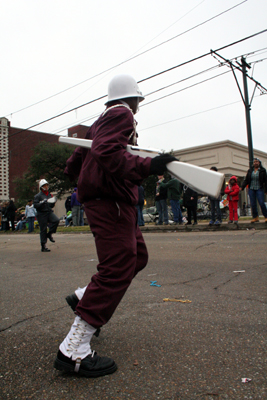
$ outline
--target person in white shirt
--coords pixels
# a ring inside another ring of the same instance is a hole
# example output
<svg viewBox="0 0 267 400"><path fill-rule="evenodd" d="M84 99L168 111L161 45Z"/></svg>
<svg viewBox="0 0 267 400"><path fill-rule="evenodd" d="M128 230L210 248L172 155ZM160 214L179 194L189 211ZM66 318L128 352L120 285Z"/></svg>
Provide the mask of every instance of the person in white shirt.
<svg viewBox="0 0 267 400"><path fill-rule="evenodd" d="M25 215L27 219L29 228L28 229L28 233L30 233L34 231L34 222L36 214L36 211L34 207L33 206L33 200L29 200L25 210Z"/></svg>

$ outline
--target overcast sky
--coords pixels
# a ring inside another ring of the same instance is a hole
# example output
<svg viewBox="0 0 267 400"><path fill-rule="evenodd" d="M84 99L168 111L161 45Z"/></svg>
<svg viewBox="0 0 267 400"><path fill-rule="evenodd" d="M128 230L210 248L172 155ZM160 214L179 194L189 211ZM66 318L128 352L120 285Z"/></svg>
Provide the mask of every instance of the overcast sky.
<svg viewBox="0 0 267 400"><path fill-rule="evenodd" d="M219 64L224 60L206 55L211 50L221 49L218 54L228 60L244 56L252 68L247 73L267 89L267 32L236 44L231 44L267 29L267 0L137 0L133 1L123 0L8 0L1 0L1 34L0 115L8 118L12 126L25 129L76 107L78 109L32 129L53 134L67 135L67 128L79 124L90 125L104 109L104 99L80 108L85 103L107 94L108 81L118 73L129 73L138 81L145 80L138 85L146 98L136 117L138 122L139 146L168 150L176 150L229 139L247 146L245 108L233 74L229 66ZM267 97L257 89L252 100L251 120L254 148L267 152ZM236 75L243 93L242 73L237 70ZM255 84L249 80L248 86L251 99ZM161 72L165 72L155 78L146 79Z"/></svg>

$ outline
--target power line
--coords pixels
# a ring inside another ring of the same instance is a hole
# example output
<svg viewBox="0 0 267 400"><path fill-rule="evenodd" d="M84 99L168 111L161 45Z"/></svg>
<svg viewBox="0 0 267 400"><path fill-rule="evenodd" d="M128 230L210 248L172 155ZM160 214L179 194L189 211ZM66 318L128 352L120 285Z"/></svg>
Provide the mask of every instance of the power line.
<svg viewBox="0 0 267 400"><path fill-rule="evenodd" d="M166 121L162 123L145 128L139 130L139 132L147 130L160 126L165 125L169 123L176 122L176 121L188 118L205 113L216 110L217 109L223 108L231 105L236 104L241 102L241 100L240 100L233 102L219 106L209 109L205 110L192 114L177 118L172 120Z"/></svg>
<svg viewBox="0 0 267 400"><path fill-rule="evenodd" d="M80 85L99 76L116 68L142 55L163 45L189 32L201 26L226 13L248 1L249 0L243 0L243 1L232 7L210 18L179 34L157 45L153 46L153 47L142 52L123 61L114 66L111 67L91 77L86 79L81 82L50 96L33 104L11 113L6 116L6 117L25 110L36 105L48 100L59 95Z"/></svg>
<svg viewBox="0 0 267 400"><path fill-rule="evenodd" d="M146 106L153 103L168 97L170 96L186 90L193 87L197 86L205 82L209 81L218 77L226 74L232 71L227 71L222 73L206 79L202 81L196 83L171 93L151 101L143 105L143 106L141 104L140 108Z"/></svg>
<svg viewBox="0 0 267 400"><path fill-rule="evenodd" d="M188 64L194 61L200 60L201 59L211 54L212 53L212 49L211 51L200 56L199 56L187 61L165 70L153 75L152 75L149 77L139 81L137 82L139 83L143 82L158 76L164 73L169 72L177 68ZM252 38L263 33L267 32L267 29L264 30L259 32L251 35L239 40L232 43L224 46L214 51L216 51L217 52L232 46L240 43L244 41Z"/></svg>
<svg viewBox="0 0 267 400"><path fill-rule="evenodd" d="M206 72L209 72L222 66L226 65L228 65L224 63L220 63L220 65L218 65L208 68L197 73L180 80L153 91L144 95L145 97L146 98L151 95L170 87L180 83L188 80L192 78L200 75ZM90 117L87 117L82 119L77 122L77 124L83 123L91 120L97 117L101 114L101 110L99 112ZM67 128L69 127L69 124L64 127L60 128L60 130L56 130L51 133L55 134L58 134L62 132ZM264 59L252 61L251 64L254 64L263 61L267 58L264 58ZM252 54L254 55L257 51L261 51L262 49L246 54ZM231 59L229 60L232 61L242 56L238 56ZM143 104L145 105L140 105L140 107L144 107L147 103Z"/></svg>
<svg viewBox="0 0 267 400"><path fill-rule="evenodd" d="M146 98L151 95L170 87L183 82L197 76L202 74L206 72L213 71L211 70L219 68L221 67L217 65L210 68L204 70L185 78L168 85L165 86L149 93L147 93L143 96ZM77 123L80 123L85 122L95 118L96 117L98 117L101 113L101 111L99 112L93 116L88 118L88 117L84 119L84 118ZM66 125L66 126L60 129L60 131L57 130L52 133L57 134L65 130L70 125ZM142 105L139 106L142 107Z"/></svg>
<svg viewBox="0 0 267 400"><path fill-rule="evenodd" d="M148 77L138 81L138 83L140 83L151 79L171 71L180 67L201 59L215 52L217 52L237 44L252 38L261 34L267 32L267 29L261 31L246 37L238 40L222 47L214 51L211 50L211 51L202 55L189 60L179 64L175 66L159 72ZM11 137L26 130L32 129L32 128L50 121L71 112L100 100L106 97L108 95L104 95L95 99L73 108L69 110L52 117L49 118L43 121L33 125L25 129L23 129L10 135L9 137Z"/></svg>
<svg viewBox="0 0 267 400"><path fill-rule="evenodd" d="M198 85L206 82L212 79L214 79L220 76L230 72L231 71L227 71L213 77L206 79L195 84L191 85L187 87L174 92L167 95L159 98L143 105L143 106L141 104L141 107L145 106L162 99L170 96L177 93L188 89ZM85 119L83 122L87 121L94 118L100 114L100 113L96 115L95 115L88 119ZM217 68L218 68L218 66L214 67L210 69ZM160 90L162 90L166 88L167 87L159 89ZM152 94L153 92L149 94L148 95L148 96ZM25 140L26 140L28 136L24 139ZM7 157L2 157L2 159L5 158ZM194 75L190 77L188 78L190 78L194 76ZM18 146L19 146L22 144L20 143ZM169 87L170 85L166 86ZM8 153L4 154L7 155L7 154ZM209 70L208 68L207 71ZM79 131L78 129L78 131L77 134Z"/></svg>

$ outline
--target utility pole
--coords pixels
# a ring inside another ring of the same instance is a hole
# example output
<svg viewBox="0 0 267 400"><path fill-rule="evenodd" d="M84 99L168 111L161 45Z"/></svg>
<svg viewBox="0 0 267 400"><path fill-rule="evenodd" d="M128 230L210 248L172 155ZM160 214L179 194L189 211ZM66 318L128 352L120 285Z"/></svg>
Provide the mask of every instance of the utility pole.
<svg viewBox="0 0 267 400"><path fill-rule="evenodd" d="M248 64L247 64L245 59L242 55L241 61L243 77L244 98L245 111L246 117L247 137L248 142L249 158L249 166L252 167L253 165L253 146L252 139L251 122L250 115L251 105L249 102L248 92L247 79L247 68L249 69L252 67Z"/></svg>
<svg viewBox="0 0 267 400"><path fill-rule="evenodd" d="M226 59L211 49L211 55L215 55L220 58L224 60L225 63L229 65L232 71L238 87L241 97L245 107L246 120L247 134L248 145L249 157L249 167L253 167L253 145L252 140L251 121L250 116L251 104L257 87L263 95L267 93L267 89L254 79L249 76L249 79L255 83L254 90L250 101L249 101L247 81L247 69L250 69L252 67L245 60L244 56L241 57L241 64L237 60L235 65L232 61ZM241 90L238 80L235 73L235 69L241 71L243 76L243 82L244 96ZM225 64L219 61L221 65ZM219 60L215 57L217 61Z"/></svg>

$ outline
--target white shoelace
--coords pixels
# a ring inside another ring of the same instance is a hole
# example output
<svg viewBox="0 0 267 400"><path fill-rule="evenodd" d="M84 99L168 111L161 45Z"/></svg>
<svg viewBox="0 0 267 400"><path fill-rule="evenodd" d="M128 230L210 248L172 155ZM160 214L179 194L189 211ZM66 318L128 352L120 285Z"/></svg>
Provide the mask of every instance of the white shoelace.
<svg viewBox="0 0 267 400"><path fill-rule="evenodd" d="M69 338L69 345L68 343L69 349L66 350L69 352L76 351L76 353L79 346L82 341L80 338L80 336L84 336L84 335L86 332L86 326L82 324L78 323L76 329L74 330L78 332L72 332L72 337Z"/></svg>

